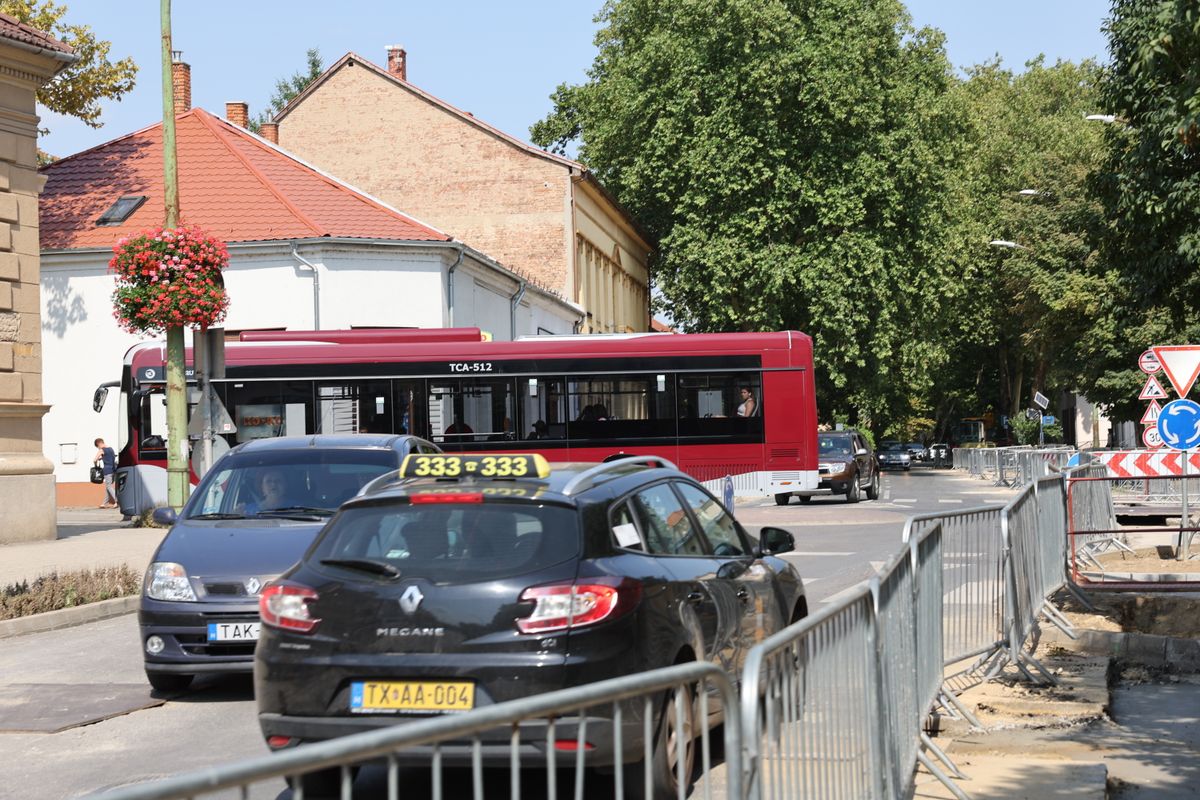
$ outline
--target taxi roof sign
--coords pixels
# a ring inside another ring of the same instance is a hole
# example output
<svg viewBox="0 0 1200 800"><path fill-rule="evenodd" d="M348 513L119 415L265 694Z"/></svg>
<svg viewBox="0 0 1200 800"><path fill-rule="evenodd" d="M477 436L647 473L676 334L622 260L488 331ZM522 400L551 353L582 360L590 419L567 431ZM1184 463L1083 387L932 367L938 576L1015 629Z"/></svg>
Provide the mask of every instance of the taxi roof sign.
<svg viewBox="0 0 1200 800"><path fill-rule="evenodd" d="M481 478L495 479L546 478L551 474L549 463L541 454L470 455L445 454L409 454L398 469L401 478L413 478L426 477L448 479Z"/></svg>

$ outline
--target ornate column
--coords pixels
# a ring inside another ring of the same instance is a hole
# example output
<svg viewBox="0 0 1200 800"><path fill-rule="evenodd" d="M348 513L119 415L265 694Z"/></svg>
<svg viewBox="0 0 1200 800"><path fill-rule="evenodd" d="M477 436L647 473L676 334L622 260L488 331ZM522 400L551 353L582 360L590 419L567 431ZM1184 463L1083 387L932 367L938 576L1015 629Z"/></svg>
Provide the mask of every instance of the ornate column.
<svg viewBox="0 0 1200 800"><path fill-rule="evenodd" d="M52 464L43 454L41 420L49 407L42 402L41 332L39 274L38 198L45 180L37 172L37 122L34 99L38 89L75 58L67 46L28 27L0 19L0 543L56 538L55 483Z"/></svg>

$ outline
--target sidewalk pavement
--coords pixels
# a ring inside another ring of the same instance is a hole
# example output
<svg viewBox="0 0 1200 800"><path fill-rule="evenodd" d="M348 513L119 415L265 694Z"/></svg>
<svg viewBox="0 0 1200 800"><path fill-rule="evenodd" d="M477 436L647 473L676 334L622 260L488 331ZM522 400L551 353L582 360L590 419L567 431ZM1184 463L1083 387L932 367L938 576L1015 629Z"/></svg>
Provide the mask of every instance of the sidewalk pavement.
<svg viewBox="0 0 1200 800"><path fill-rule="evenodd" d="M1035 686L1010 669L992 683L956 678L950 684L960 691L959 698L978 718L984 730L974 729L964 720L943 720L935 741L966 776L954 782L971 800L1083 798L1133 800L1165 800L1200 797L1196 754L1200 751L1200 674L1167 672L1170 667L1195 669L1195 665L1161 658L1164 637L1125 632L1087 630L1076 621L1077 641L1054 630L1046 630L1034 656L1058 679L1058 686ZM919 768L914 800L942 800L956 796L928 772ZM1143 661L1137 654L1144 650L1153 655ZM1176 639L1180 646L1195 644L1192 640Z"/></svg>
<svg viewBox="0 0 1200 800"><path fill-rule="evenodd" d="M123 520L118 510L70 508L58 510L58 539L0 545L0 589L14 583L52 573L125 564L142 574L167 529L134 528L131 521Z"/></svg>

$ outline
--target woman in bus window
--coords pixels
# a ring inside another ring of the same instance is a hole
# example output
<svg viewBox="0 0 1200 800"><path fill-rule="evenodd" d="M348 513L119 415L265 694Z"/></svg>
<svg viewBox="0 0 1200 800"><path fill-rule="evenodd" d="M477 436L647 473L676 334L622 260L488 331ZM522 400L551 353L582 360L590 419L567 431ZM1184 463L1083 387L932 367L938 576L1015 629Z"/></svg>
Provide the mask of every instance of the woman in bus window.
<svg viewBox="0 0 1200 800"><path fill-rule="evenodd" d="M737 417L750 417L754 415L756 407L756 402L751 387L747 385L742 385L739 390L742 401L737 410Z"/></svg>

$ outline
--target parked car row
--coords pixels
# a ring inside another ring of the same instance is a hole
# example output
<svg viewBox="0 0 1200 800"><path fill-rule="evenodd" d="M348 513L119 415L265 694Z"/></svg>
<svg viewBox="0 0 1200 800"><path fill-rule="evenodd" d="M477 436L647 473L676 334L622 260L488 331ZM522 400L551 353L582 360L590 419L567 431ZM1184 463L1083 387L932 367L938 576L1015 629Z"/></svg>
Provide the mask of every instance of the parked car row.
<svg viewBox="0 0 1200 800"><path fill-rule="evenodd" d="M416 717L459 712L528 695L697 659L710 660L735 677L753 644L807 615L804 587L794 566L777 556L795 548L790 533L767 527L755 540L702 485L659 458L637 457L596 464L549 465L540 455L447 455L415 437L295 437L252 441L230 450L206 475L159 548L147 574L139 617L146 674L156 690L183 690L197 673L253 670L261 731L274 751L393 724ZM677 743L682 736L688 776L700 727L719 724L726 710L710 698L708 719L699 721L697 699L684 689L685 726L677 730L672 697L664 698L650 726L653 797L678 797ZM599 746L585 755L589 766L636 762L646 753L640 702L623 713L621 754ZM865 466L874 462L855 440L830 485L842 481L876 495L879 476ZM336 791L339 774L335 771L304 776L305 796ZM449 764L472 755L468 745L442 749ZM614 724L601 713L589 721L589 732ZM574 741L574 733L560 723L558 735Z"/></svg>

